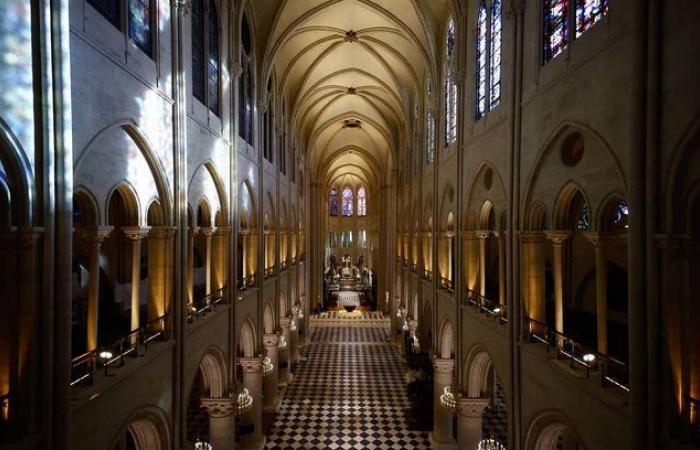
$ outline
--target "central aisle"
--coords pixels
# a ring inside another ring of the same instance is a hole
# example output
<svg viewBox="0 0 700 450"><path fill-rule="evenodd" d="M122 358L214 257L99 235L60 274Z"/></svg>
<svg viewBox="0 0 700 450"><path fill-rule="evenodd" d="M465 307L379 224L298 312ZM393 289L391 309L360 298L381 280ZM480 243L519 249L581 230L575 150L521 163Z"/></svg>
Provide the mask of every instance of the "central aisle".
<svg viewBox="0 0 700 450"><path fill-rule="evenodd" d="M289 387L268 434L267 449L274 449L430 449L428 432L415 432L408 429L403 410L409 407L404 379L405 365L396 347L388 342L388 330L383 327L319 326L312 329L312 342L305 347L306 360L293 367L294 381Z"/></svg>

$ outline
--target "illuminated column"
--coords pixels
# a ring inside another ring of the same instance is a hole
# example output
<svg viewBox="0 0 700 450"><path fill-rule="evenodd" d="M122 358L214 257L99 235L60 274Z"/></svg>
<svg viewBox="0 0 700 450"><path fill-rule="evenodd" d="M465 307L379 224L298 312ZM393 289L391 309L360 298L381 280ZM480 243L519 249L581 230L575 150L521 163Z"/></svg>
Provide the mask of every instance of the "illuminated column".
<svg viewBox="0 0 700 450"><path fill-rule="evenodd" d="M213 269L213 289L218 290L227 285L228 249L228 241L231 229L231 227L225 227L217 227L214 233L213 242L214 253L212 258L214 263Z"/></svg>
<svg viewBox="0 0 700 450"><path fill-rule="evenodd" d="M228 398L201 398L201 406L207 410L209 418L209 442L213 449L233 450L235 446L235 419L236 397Z"/></svg>
<svg viewBox="0 0 700 450"><path fill-rule="evenodd" d="M297 364L299 360L299 330L297 324L296 318L296 314L294 314L294 317L290 319L290 362ZM296 311L296 307L291 310Z"/></svg>
<svg viewBox="0 0 700 450"><path fill-rule="evenodd" d="M481 230L476 232L479 240L479 285L480 287L479 292L482 297L486 297L486 246L490 235L490 231L486 230Z"/></svg>
<svg viewBox="0 0 700 450"><path fill-rule="evenodd" d="M279 362L278 351L279 339L277 334L273 333L271 334L265 334L263 337L263 342L267 357L269 358L273 368L272 372L263 378L263 390L264 394L263 403L264 412L274 412L276 408L278 398Z"/></svg>
<svg viewBox="0 0 700 450"><path fill-rule="evenodd" d="M205 288L205 295L211 295L212 277L212 237L217 228L210 227L200 227L199 230L200 235L204 236L205 240L205 252L206 254L204 258L205 262L206 283Z"/></svg>
<svg viewBox="0 0 700 450"><path fill-rule="evenodd" d="M563 335L564 332L563 301L564 292L563 279L564 264L563 261L563 247L564 243L571 235L571 231L550 231L546 233L547 237L552 243L553 247L554 265L554 286L555 308L555 330Z"/></svg>
<svg viewBox="0 0 700 450"><path fill-rule="evenodd" d="M505 241L506 239L505 232L501 231L499 232L494 232L498 243L498 262L499 284L499 304L502 305L507 306L506 286L506 258Z"/></svg>
<svg viewBox="0 0 700 450"><path fill-rule="evenodd" d="M458 418L458 449L465 449L476 450L482 438L482 420L485 409L490 405L490 399L486 398L460 398L456 398L456 411Z"/></svg>
<svg viewBox="0 0 700 450"><path fill-rule="evenodd" d="M480 255L479 246L480 241L476 233L472 231L466 231L464 234L464 261L465 279L466 287L472 291L476 291L479 280L479 259Z"/></svg>
<svg viewBox="0 0 700 450"><path fill-rule="evenodd" d="M520 236L521 240L521 255L522 287L523 303L527 316L542 323L545 323L545 264L544 251L545 235L541 232L522 232Z"/></svg>
<svg viewBox="0 0 700 450"><path fill-rule="evenodd" d="M131 302L131 315L130 330L135 332L140 326L140 278L141 242L148 234L150 227L142 227L134 226L132 227L123 227L122 231L132 242L132 279Z"/></svg>
<svg viewBox="0 0 700 450"><path fill-rule="evenodd" d="M290 329L291 322L289 318L285 317L280 320L280 326L282 330L280 342L279 355L279 381L280 385L286 385L292 381L293 377L291 369L290 340L291 340Z"/></svg>
<svg viewBox="0 0 700 450"><path fill-rule="evenodd" d="M606 234L593 232L588 232L584 235L590 240L593 245L595 250L596 270L596 301L598 352L607 355L608 345L607 314L607 282L606 249L614 240L614 236Z"/></svg>
<svg viewBox="0 0 700 450"><path fill-rule="evenodd" d="M147 240L148 246L148 321L163 316L166 312L169 304L168 291L168 282L169 278L168 273L171 269L172 263L172 259L168 258L169 253L168 248L172 246L172 241L175 234L175 228L166 226L151 227ZM156 325L158 331L162 331L164 323Z"/></svg>
<svg viewBox="0 0 700 450"><path fill-rule="evenodd" d="M113 230L113 226L102 226L100 227L82 228L78 231L89 246L89 267L88 292L87 315L87 347L86 351L90 352L96 349L98 344L99 291L100 271L100 263L99 265L101 243Z"/></svg>
<svg viewBox="0 0 700 450"><path fill-rule="evenodd" d="M193 302L194 268L194 243L195 237L198 232L198 227L194 227L190 226L188 229L188 252L187 256L188 260L187 273L188 298L187 299L190 306Z"/></svg>
<svg viewBox="0 0 700 450"><path fill-rule="evenodd" d="M256 357L245 357L239 359L239 363L243 369L243 384L253 399L253 404L251 410L242 417L243 424L253 430L240 437L240 448L246 450L259 449L263 447L265 438L262 434L262 410L263 392L262 361Z"/></svg>
<svg viewBox="0 0 700 450"><path fill-rule="evenodd" d="M454 368L455 364L453 359L441 359L437 358L433 361L434 373L433 371L434 389L434 428L431 434L432 447L437 450L444 449L455 449L455 442L453 436L453 414L443 407L441 405L440 397L443 393L445 387L452 385Z"/></svg>

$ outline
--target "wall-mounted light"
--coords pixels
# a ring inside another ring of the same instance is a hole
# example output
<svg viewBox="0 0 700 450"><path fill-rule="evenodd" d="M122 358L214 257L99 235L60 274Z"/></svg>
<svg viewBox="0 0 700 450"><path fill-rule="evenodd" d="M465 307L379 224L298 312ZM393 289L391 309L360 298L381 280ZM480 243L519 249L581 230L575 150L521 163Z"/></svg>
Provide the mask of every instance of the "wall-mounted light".
<svg viewBox="0 0 700 450"><path fill-rule="evenodd" d="M583 361L590 365L591 364L596 360L596 356L595 355L591 353L587 353L582 356Z"/></svg>

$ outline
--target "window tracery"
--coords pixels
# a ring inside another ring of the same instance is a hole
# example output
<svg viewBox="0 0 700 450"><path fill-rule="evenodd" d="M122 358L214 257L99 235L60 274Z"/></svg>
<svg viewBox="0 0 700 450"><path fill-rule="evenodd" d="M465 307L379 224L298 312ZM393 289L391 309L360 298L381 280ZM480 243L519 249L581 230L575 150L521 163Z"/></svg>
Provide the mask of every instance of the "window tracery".
<svg viewBox="0 0 700 450"><path fill-rule="evenodd" d="M445 40L445 80L444 84L445 118L445 145L446 147L456 140L457 130L457 87L455 78L454 53L456 43L455 26L454 21L451 17L448 22Z"/></svg>

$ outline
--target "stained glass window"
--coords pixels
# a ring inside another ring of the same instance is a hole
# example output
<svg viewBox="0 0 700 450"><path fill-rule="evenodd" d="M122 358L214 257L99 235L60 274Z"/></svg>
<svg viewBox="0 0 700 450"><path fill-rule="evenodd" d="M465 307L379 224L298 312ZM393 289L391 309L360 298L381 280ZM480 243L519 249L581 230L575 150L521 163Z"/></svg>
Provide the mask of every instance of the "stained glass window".
<svg viewBox="0 0 700 450"><path fill-rule="evenodd" d="M242 70L238 87L239 91L238 95L239 99L239 136L245 140L248 144L253 144L253 86L252 63L252 39L247 17L243 15L241 27L241 41L242 45L241 58Z"/></svg>
<svg viewBox="0 0 700 450"><path fill-rule="evenodd" d="M332 187L330 191L329 206L329 211L331 216L337 216L338 214L338 192L336 188Z"/></svg>
<svg viewBox="0 0 700 450"><path fill-rule="evenodd" d="M357 194L358 198L357 213L358 216L367 216L367 205L366 190L362 185L358 190Z"/></svg>
<svg viewBox="0 0 700 450"><path fill-rule="evenodd" d="M121 0L88 0L89 4L91 4L95 9L115 26L120 28L120 6Z"/></svg>
<svg viewBox="0 0 700 450"><path fill-rule="evenodd" d="M342 191L342 216L348 217L353 215L353 191L348 187Z"/></svg>
<svg viewBox="0 0 700 450"><path fill-rule="evenodd" d="M489 109L493 109L499 106L501 94L501 58L502 36L502 11L501 0L493 0L491 7L490 30L490 52L489 56L490 60L489 86L490 92L490 102Z"/></svg>
<svg viewBox="0 0 700 450"><path fill-rule="evenodd" d="M427 163L431 163L434 161L435 153L435 121L432 104L432 88L431 81L428 79L427 86L425 114L425 129L426 137L425 135L426 147L426 159Z"/></svg>
<svg viewBox="0 0 700 450"><path fill-rule="evenodd" d="M576 37L578 37L600 20L607 14L608 6L608 0L576 0Z"/></svg>
<svg viewBox="0 0 700 450"><path fill-rule="evenodd" d="M588 204L584 203L582 207L579 215L577 221L577 229L582 231L590 229L590 213Z"/></svg>
<svg viewBox="0 0 700 450"><path fill-rule="evenodd" d="M563 52L567 45L568 41L568 4L569 0L544 0L544 61L547 62Z"/></svg>
<svg viewBox="0 0 700 450"><path fill-rule="evenodd" d="M216 114L219 115L219 85L220 77L219 24L218 13L215 6L215 2L210 0L209 7L208 50L208 75L209 109Z"/></svg>
<svg viewBox="0 0 700 450"><path fill-rule="evenodd" d="M487 14L488 16L485 0L482 0L480 5L477 26L476 71L476 92L477 118L482 117L486 112L486 102L487 80L486 76L487 56L487 50L488 46L487 41Z"/></svg>
<svg viewBox="0 0 700 450"><path fill-rule="evenodd" d="M445 99L445 146L447 146L456 140L457 126L457 86L455 80L454 63L453 59L456 41L454 20L451 17L448 23L445 44L445 68L446 70L444 91Z"/></svg>
<svg viewBox="0 0 700 450"><path fill-rule="evenodd" d="M205 80L204 76L205 52L204 31L205 33L204 10L204 0L193 0L191 7L191 41L192 63L192 82L193 96L203 103L205 102Z"/></svg>
<svg viewBox="0 0 700 450"><path fill-rule="evenodd" d="M151 34L152 24L150 0L129 0L128 4L129 10L129 37L140 49L150 56L152 53L152 43Z"/></svg>
<svg viewBox="0 0 700 450"><path fill-rule="evenodd" d="M629 209L627 202L622 199L616 206L615 210L612 217L612 228L620 231L628 229Z"/></svg>

